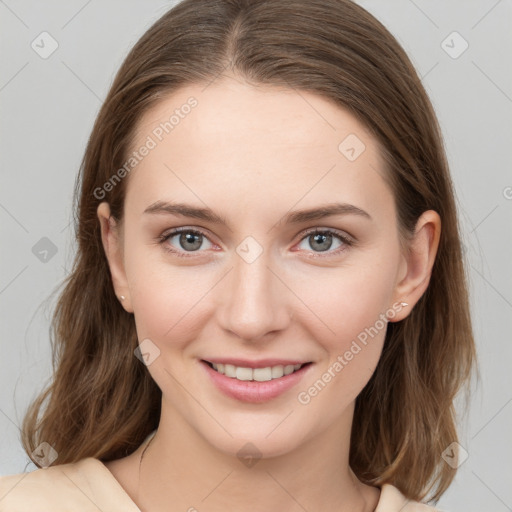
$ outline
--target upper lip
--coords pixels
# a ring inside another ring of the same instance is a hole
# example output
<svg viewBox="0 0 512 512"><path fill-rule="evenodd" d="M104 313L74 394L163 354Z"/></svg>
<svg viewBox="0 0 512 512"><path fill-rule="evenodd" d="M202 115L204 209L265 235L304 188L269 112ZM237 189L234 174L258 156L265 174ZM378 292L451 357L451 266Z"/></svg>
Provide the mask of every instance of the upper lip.
<svg viewBox="0 0 512 512"><path fill-rule="evenodd" d="M228 364L239 367L252 368L263 368L281 365L286 366L288 365L305 364L311 361L284 359L270 358L258 360L250 360L238 358L210 358L202 360L216 364Z"/></svg>

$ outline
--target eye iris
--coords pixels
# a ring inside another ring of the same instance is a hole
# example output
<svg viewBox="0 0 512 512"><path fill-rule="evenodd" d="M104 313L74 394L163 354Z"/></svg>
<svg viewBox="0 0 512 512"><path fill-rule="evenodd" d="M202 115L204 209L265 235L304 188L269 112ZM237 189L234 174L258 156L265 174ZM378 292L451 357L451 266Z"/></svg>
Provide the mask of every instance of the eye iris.
<svg viewBox="0 0 512 512"><path fill-rule="evenodd" d="M193 251L197 250L201 247L202 241L201 235L195 233L189 232L185 232L180 235L179 241L181 246L185 249ZM185 244L193 244L193 247L188 246Z"/></svg>
<svg viewBox="0 0 512 512"><path fill-rule="evenodd" d="M332 243L332 235L330 234L322 233L318 233L310 236L310 240L313 240L313 243L311 243L311 247L320 251L325 251L329 249L331 247ZM318 247L315 247L315 244L323 244L323 246ZM328 242L327 244L325 243Z"/></svg>

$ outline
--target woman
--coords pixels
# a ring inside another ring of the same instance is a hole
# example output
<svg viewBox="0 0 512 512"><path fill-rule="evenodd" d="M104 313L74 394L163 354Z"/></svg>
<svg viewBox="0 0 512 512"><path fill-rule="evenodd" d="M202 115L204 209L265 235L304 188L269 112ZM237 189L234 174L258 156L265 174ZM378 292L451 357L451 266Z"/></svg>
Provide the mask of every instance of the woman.
<svg viewBox="0 0 512 512"><path fill-rule="evenodd" d="M147 510L262 510L415 511L432 509L418 502L439 499L456 473L443 454L457 457L453 399L472 371L474 347L454 197L440 132L432 106L408 57L390 33L364 9L347 0L184 0L158 20L137 43L121 67L95 123L78 180L78 253L53 319L59 358L53 383L30 408L22 428L24 448L41 470L1 479L0 510Z"/></svg>

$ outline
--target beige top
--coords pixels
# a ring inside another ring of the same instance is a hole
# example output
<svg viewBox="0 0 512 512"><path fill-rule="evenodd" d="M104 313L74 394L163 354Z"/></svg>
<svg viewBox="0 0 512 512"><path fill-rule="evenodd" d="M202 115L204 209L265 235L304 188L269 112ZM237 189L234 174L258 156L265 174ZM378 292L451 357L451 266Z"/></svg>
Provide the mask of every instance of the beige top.
<svg viewBox="0 0 512 512"><path fill-rule="evenodd" d="M77 462L37 469L30 472L0 477L0 512L70 512L141 512L110 471L99 459L88 457ZM408 501L395 486L387 484L382 486L379 502L375 512L435 512L435 508L415 502Z"/></svg>

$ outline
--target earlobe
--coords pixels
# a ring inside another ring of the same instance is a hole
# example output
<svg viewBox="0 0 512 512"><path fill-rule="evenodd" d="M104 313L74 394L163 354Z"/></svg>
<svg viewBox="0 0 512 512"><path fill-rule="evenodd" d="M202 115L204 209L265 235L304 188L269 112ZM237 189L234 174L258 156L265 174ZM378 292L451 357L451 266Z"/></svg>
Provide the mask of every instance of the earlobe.
<svg viewBox="0 0 512 512"><path fill-rule="evenodd" d="M408 303L407 307L401 309L391 321L399 321L407 316L425 292L430 282L431 275L438 249L441 230L441 220L437 212L431 210L427 210L421 215L416 223L415 232L409 244L409 252L404 256L406 269L405 275L401 277L395 288L394 299L395 303Z"/></svg>
<svg viewBox="0 0 512 512"><path fill-rule="evenodd" d="M120 234L114 218L111 216L110 207L107 202L102 202L97 209L97 213L100 224L102 243L109 266L115 293L127 312L134 313L131 304L129 290L123 261Z"/></svg>

